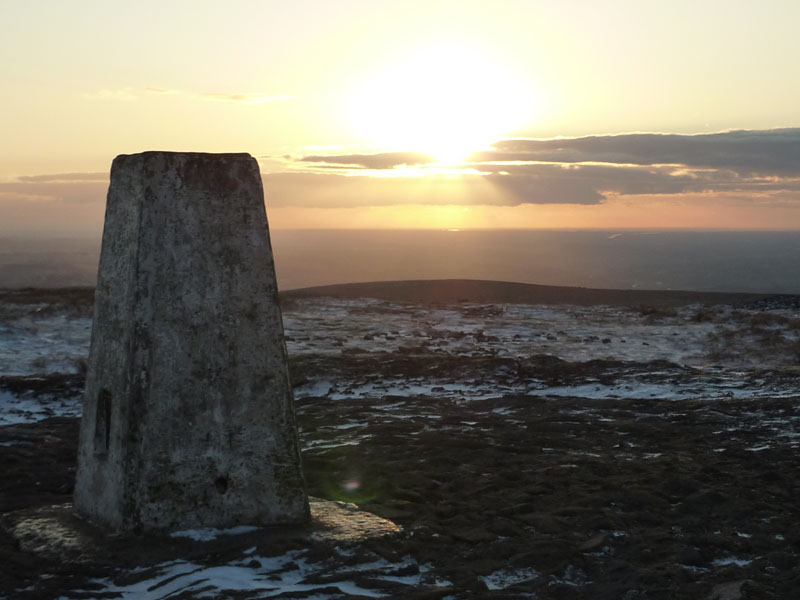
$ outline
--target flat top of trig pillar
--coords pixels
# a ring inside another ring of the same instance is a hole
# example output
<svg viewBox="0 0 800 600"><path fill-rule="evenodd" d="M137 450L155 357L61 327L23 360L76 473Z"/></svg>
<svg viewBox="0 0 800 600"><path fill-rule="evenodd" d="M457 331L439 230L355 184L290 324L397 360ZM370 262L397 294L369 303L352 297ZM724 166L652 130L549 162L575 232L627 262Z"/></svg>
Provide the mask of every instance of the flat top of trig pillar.
<svg viewBox="0 0 800 600"><path fill-rule="evenodd" d="M170 173L178 175L183 184L193 189L202 189L208 191L224 191L231 192L238 189L243 181L249 182L255 189L260 186L260 174L257 161L248 153L219 153L156 151L147 151L143 153L118 155L113 161L111 171L111 183L113 188L116 176L123 173L146 180L159 180Z"/></svg>
<svg viewBox="0 0 800 600"><path fill-rule="evenodd" d="M166 157L208 158L230 158L228 159L244 158L251 159L252 157L249 153L245 152L233 153L220 153L198 152L166 151L152 150L138 153L128 154L120 154L114 160L121 159L148 158L161 156Z"/></svg>

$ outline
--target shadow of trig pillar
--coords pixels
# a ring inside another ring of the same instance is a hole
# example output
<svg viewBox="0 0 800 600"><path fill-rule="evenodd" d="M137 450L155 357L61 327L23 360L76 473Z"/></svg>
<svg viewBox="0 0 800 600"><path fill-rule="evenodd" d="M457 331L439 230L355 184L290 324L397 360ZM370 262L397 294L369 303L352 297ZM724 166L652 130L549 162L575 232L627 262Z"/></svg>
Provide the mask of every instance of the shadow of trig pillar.
<svg viewBox="0 0 800 600"><path fill-rule="evenodd" d="M107 201L74 496L77 514L115 530L163 531L195 527L225 527L241 524L299 523L308 519L308 504L302 473L283 331L260 174L256 161L247 154L145 152L118 156L113 162Z"/></svg>

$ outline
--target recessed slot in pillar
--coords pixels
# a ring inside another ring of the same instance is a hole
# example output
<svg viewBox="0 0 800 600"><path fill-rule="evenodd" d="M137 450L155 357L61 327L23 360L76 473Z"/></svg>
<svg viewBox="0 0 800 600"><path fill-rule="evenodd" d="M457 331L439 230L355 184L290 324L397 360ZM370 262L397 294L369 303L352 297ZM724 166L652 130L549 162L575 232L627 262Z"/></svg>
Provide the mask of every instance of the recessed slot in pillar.
<svg viewBox="0 0 800 600"><path fill-rule="evenodd" d="M112 394L106 389L102 389L98 394L96 410L94 444L95 455L107 455L110 445L111 414L112 406Z"/></svg>

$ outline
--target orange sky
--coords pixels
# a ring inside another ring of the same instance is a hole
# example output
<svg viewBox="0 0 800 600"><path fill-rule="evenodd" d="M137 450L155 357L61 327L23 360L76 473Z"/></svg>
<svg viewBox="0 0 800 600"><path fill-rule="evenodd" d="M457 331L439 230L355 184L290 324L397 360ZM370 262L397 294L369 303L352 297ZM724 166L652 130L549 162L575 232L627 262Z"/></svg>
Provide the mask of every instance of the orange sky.
<svg viewBox="0 0 800 600"><path fill-rule="evenodd" d="M800 5L786 0L635 3L626 1L557 3L533 0L369 2L365 0L313 1L159 2L148 0L126 5L95 0L77 4L52 1L0 5L0 62L3 109L0 113L0 234L100 235L108 170L115 155L153 149L251 153L260 161L272 228L473 227L595 227L800 228L800 114L800 79L795 76L800 40L793 29L800 20Z"/></svg>

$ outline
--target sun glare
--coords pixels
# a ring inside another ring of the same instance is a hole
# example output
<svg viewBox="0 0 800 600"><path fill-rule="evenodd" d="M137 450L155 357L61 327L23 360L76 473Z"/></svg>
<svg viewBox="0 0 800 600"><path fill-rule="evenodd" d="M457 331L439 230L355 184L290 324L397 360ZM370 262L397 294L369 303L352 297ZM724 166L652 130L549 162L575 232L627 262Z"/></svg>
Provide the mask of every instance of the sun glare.
<svg viewBox="0 0 800 600"><path fill-rule="evenodd" d="M427 152L444 164L453 164L462 160L470 153L483 147L531 120L536 112L536 101L528 86L506 66L485 54L457 44L441 44L401 61L386 65L356 87L349 97L350 117L354 127L375 146L388 149Z"/></svg>

